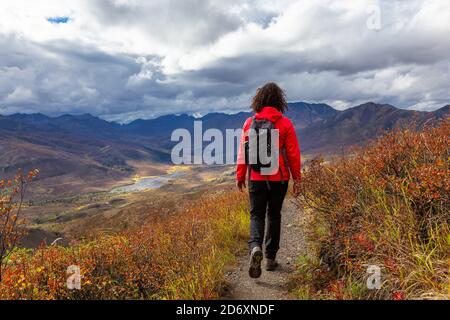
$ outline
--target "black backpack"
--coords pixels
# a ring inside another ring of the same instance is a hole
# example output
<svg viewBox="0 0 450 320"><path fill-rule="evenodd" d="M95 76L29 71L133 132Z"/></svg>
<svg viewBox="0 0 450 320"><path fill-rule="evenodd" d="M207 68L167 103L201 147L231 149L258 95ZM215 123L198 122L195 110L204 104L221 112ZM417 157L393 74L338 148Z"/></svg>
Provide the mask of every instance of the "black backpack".
<svg viewBox="0 0 450 320"><path fill-rule="evenodd" d="M271 140L272 132L275 128L275 124L267 119L257 119L253 116L251 125L249 130L253 129L256 134L256 150L251 150L251 152L257 152L256 163L250 163L250 136L249 140L245 141L244 149L245 153L245 164L249 165L250 169L256 172L261 172L261 168L267 168L271 167L271 162L265 164L261 162L259 149L260 145L260 140L263 145L265 140L267 149L267 156L270 157L272 156L272 149Z"/></svg>

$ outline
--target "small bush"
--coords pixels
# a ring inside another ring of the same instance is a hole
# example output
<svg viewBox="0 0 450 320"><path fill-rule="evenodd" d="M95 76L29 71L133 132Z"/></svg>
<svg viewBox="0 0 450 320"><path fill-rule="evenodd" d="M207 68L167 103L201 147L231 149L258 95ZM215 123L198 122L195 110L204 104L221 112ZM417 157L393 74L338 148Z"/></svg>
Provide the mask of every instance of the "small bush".
<svg viewBox="0 0 450 320"><path fill-rule="evenodd" d="M15 249L18 241L23 232L23 219L21 219L21 209L22 209L28 184L36 177L39 171L35 170L30 171L28 175L24 175L20 169L19 172L11 179L1 179L0 182L0 283L7 266L7 262L10 256Z"/></svg>
<svg viewBox="0 0 450 320"><path fill-rule="evenodd" d="M304 172L301 195L297 199L297 203L304 211L312 225L308 226L310 243L314 245L313 261L300 264L296 279L300 292L305 295L303 287L309 286L308 279L312 279L313 283L308 289L316 297L346 299L422 299L447 297L449 284L450 230L449 226L450 156L450 121L446 119L436 127L429 127L417 132L409 128L395 130L384 135L365 148L356 150L350 156L333 159L327 163L321 159L314 160ZM380 290L368 290L366 286L367 265L376 265L381 267L382 286Z"/></svg>

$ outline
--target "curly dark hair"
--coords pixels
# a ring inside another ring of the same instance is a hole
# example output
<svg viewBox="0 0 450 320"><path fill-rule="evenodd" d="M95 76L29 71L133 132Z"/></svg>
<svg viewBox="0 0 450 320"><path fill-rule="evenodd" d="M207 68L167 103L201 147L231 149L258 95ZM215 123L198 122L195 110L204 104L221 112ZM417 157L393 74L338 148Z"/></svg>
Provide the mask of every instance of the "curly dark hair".
<svg viewBox="0 0 450 320"><path fill-rule="evenodd" d="M279 110L280 112L284 113L288 110L288 106L285 93L276 83L271 82L266 84L262 87L257 89L255 96L253 98L251 107L255 113L260 112L262 108L266 106L270 106L275 108Z"/></svg>

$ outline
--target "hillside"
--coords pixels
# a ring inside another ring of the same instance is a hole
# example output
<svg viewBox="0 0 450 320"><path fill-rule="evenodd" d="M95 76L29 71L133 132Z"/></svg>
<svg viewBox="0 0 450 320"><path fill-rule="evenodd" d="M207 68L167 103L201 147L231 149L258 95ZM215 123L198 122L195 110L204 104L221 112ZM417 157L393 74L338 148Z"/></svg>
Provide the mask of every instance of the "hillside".
<svg viewBox="0 0 450 320"><path fill-rule="evenodd" d="M25 115L21 113L7 117L0 117L0 150L5 151L0 154L0 174L4 177L11 176L20 168L26 171L36 168L40 169L40 190L34 193L44 193L48 196L55 194L59 195L74 194L85 191L87 187L101 187L111 181L131 176L136 169L128 161L138 161L156 163L168 161L169 157L166 151L151 148L150 144L146 144L144 136L138 144L131 138L123 134L121 126L89 115L77 116L64 116L52 118L39 114Z"/></svg>
<svg viewBox="0 0 450 320"><path fill-rule="evenodd" d="M248 205L243 194L228 189L213 191L198 200L185 199L183 209L172 208L173 215L159 221L142 220L139 226L119 233L100 233L90 240L84 240L71 244L70 250L59 245L51 246L41 246L35 250L16 250L9 259L9 267L1 272L0 291L0 299L60 300L155 299L214 299L219 297L223 276L223 267L233 263L236 253L242 249L242 240L247 238L248 228ZM81 290L67 290L67 266L75 262L81 269L83 274Z"/></svg>
<svg viewBox="0 0 450 320"><path fill-rule="evenodd" d="M309 152L315 153L319 152L327 154L328 153L339 152L344 148L355 144L362 145L370 140L374 139L387 130L414 122L420 127L428 121L435 121L449 114L449 106L444 107L433 112L424 112L400 109L390 105L384 104L366 103L356 107L334 113L322 121L318 122L299 131L303 149Z"/></svg>
<svg viewBox="0 0 450 320"><path fill-rule="evenodd" d="M448 299L448 287L450 276L448 272L450 204L449 194L450 178L449 154L450 134L450 122L447 118L435 126L428 126L421 130L397 129L381 136L367 146L355 151L352 157L338 156L328 163L319 158L311 162L307 170L303 172L300 196L296 200L299 214L303 215L308 226L304 229L310 250L298 259L294 290L300 299L350 299L354 300L381 299ZM367 284L368 274L380 269L380 283L378 288Z"/></svg>

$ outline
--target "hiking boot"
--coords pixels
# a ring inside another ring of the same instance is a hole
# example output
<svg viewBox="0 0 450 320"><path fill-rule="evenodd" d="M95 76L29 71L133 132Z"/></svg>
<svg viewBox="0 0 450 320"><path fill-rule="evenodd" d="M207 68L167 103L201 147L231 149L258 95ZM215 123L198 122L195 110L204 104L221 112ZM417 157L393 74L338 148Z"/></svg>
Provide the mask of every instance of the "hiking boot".
<svg viewBox="0 0 450 320"><path fill-rule="evenodd" d="M261 269L261 263L263 258L263 254L261 248L257 246L257 247L253 248L250 255L249 276L252 278L258 278L260 277L262 272Z"/></svg>
<svg viewBox="0 0 450 320"><path fill-rule="evenodd" d="M278 262L274 259L266 259L266 265L265 267L266 271L273 271L277 268L278 264Z"/></svg>

